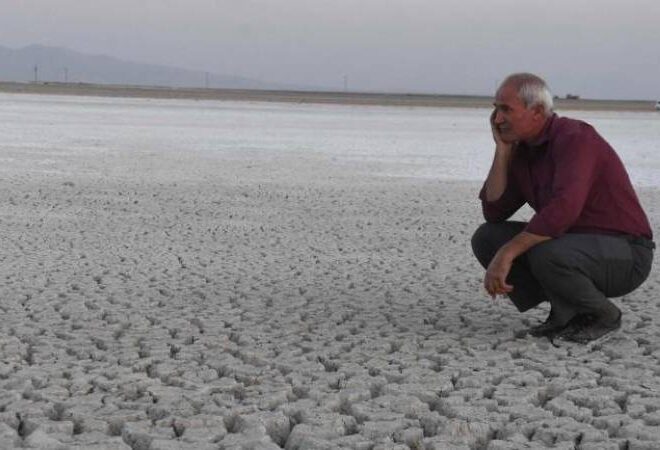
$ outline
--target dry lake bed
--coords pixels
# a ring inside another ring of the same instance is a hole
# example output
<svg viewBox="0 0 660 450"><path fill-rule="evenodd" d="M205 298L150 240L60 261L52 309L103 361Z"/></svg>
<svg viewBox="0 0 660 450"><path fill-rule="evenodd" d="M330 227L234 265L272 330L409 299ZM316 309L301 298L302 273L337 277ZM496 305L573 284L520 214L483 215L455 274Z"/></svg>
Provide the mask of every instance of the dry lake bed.
<svg viewBox="0 0 660 450"><path fill-rule="evenodd" d="M523 336L522 330L544 319L548 308L520 315L506 299L490 300L481 287L483 272L471 255L469 238L481 219L476 196L492 152L485 110L395 108L57 97L2 94L0 110L0 448L75 449L489 449L657 449L660 444L660 274L656 266L641 289L615 302L624 310L623 327L603 342L582 346ZM628 165L657 236L660 222L660 191L657 186L659 126L650 113L592 113L588 116L615 145Z"/></svg>

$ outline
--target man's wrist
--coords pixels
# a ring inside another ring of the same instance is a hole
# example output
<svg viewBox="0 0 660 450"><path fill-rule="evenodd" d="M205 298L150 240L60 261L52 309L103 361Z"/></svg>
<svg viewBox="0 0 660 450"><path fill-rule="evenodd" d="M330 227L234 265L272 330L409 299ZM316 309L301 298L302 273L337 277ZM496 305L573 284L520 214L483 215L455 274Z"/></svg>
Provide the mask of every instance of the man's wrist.
<svg viewBox="0 0 660 450"><path fill-rule="evenodd" d="M498 143L496 145L495 153L504 156L508 158L510 157L512 153L513 146L512 144Z"/></svg>
<svg viewBox="0 0 660 450"><path fill-rule="evenodd" d="M529 243L525 240L521 238L520 234L519 234L500 248L500 250L502 253L502 257L507 261L512 262L519 256L527 251L530 247Z"/></svg>
<svg viewBox="0 0 660 450"><path fill-rule="evenodd" d="M498 252L500 257L506 261L513 262L517 257L526 252L531 248L542 242L552 239L549 237L533 234L523 231L517 235L511 240L501 247Z"/></svg>
<svg viewBox="0 0 660 450"><path fill-rule="evenodd" d="M507 244L503 245L498 252L499 256L500 259L507 262L511 262L518 256L515 251L515 250L511 245Z"/></svg>

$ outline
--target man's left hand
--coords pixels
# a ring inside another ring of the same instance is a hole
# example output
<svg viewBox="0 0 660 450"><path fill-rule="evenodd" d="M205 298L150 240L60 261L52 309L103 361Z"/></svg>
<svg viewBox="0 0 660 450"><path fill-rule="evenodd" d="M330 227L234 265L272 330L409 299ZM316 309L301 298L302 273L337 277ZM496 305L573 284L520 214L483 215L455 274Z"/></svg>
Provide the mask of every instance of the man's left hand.
<svg viewBox="0 0 660 450"><path fill-rule="evenodd" d="M498 295L505 295L511 292L514 289L512 285L507 284L506 279L511 269L513 259L509 257L500 249L490 263L487 269L484 281L484 287L493 299Z"/></svg>

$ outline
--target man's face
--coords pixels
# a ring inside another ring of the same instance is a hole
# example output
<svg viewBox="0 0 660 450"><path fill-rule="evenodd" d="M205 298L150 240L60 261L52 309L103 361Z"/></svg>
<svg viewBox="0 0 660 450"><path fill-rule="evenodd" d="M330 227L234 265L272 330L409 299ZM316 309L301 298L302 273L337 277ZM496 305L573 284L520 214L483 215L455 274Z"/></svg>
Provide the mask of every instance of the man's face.
<svg viewBox="0 0 660 450"><path fill-rule="evenodd" d="M527 141L536 137L542 130L546 118L542 108L538 106L530 108L526 108L524 104L519 98L516 87L509 84L501 87L497 92L494 104L495 110L493 121L496 129L503 141L507 143L511 143L519 141Z"/></svg>

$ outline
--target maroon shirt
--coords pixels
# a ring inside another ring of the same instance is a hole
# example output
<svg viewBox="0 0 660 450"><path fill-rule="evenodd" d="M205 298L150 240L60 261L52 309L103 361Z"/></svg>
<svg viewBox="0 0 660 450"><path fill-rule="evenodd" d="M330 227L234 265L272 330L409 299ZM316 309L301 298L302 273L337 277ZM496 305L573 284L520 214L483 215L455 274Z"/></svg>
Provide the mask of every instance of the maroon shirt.
<svg viewBox="0 0 660 450"><path fill-rule="evenodd" d="M634 190L624 166L613 148L587 123L554 115L549 119L541 135L535 142L518 144L512 159L505 191L498 200L491 202L486 200L485 185L480 194L484 217L489 222L505 221L525 203L529 204L536 212L524 231L543 236L557 237L565 233L625 234L652 239L651 227Z"/></svg>

